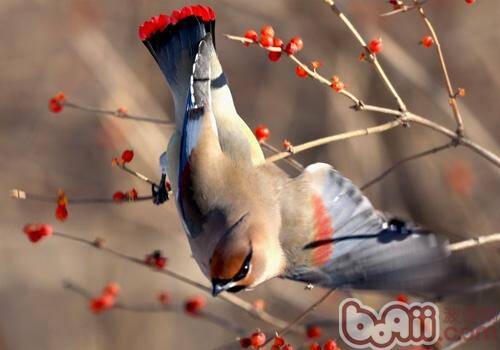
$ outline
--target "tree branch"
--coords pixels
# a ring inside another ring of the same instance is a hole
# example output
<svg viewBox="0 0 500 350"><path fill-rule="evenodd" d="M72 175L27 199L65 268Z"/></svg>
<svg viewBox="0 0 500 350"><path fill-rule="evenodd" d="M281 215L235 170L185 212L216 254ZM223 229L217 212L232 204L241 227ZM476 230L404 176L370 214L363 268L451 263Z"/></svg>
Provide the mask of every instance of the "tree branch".
<svg viewBox="0 0 500 350"><path fill-rule="evenodd" d="M426 15L421 4L417 0L413 0L416 7L417 7L418 11L430 33L434 41L442 71L449 98L449 103L451 107L455 120L457 124L457 129L456 131L457 135L462 135L464 128L463 121L457 104L456 95L455 91L454 91L445 61L440 42L436 32L432 24Z"/></svg>
<svg viewBox="0 0 500 350"><path fill-rule="evenodd" d="M139 116L132 115L127 112L123 109L119 109L114 111L112 110L107 110L90 107L85 106L68 101L61 101L60 103L66 107L67 107L87 112L100 114L108 116L117 118L134 120L144 122L148 122L158 124L164 124L172 127L176 125L172 122L167 120L163 120L155 118Z"/></svg>
<svg viewBox="0 0 500 350"><path fill-rule="evenodd" d="M500 241L500 233L495 233L493 234L477 237L467 240L451 244L448 245L449 250L452 251L457 251L466 249L480 246L486 244Z"/></svg>
<svg viewBox="0 0 500 350"><path fill-rule="evenodd" d="M128 304L120 302L116 302L111 309L116 309L138 313L159 313L166 312L175 313L187 315L182 307L175 307L168 304L166 305L158 303L136 304ZM247 334L248 331L223 318L204 310L199 310L196 315L191 316L208 322L232 331L239 335ZM77 294L89 301L93 297L92 293L88 290L68 280L63 281L64 288Z"/></svg>
<svg viewBox="0 0 500 350"><path fill-rule="evenodd" d="M287 322L272 315L263 310L257 310L252 304L241 299L235 295L224 292L217 297L241 309L253 317L267 323L275 328L283 328L287 326ZM148 267L143 260L104 246L96 241L92 241L79 237L60 232L53 232L54 236L69 240L87 245L133 263L143 266ZM170 277L196 288L206 293L211 295L212 291L210 287L206 286L183 275L177 273L172 270L165 268L161 269L153 269L153 271ZM299 334L304 334L303 330L299 327L293 327L292 330Z"/></svg>
<svg viewBox="0 0 500 350"><path fill-rule="evenodd" d="M500 313L497 313L494 317L483 323L478 326L472 330L461 335L459 339L453 343L449 344L440 350L451 350L456 348L464 344L482 332L491 327L500 321Z"/></svg>

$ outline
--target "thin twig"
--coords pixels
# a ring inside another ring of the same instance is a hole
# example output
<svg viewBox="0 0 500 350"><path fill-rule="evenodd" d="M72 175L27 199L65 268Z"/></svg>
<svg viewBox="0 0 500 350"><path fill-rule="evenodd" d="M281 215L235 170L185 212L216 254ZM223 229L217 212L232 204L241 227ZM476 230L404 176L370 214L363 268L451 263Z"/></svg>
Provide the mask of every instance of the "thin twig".
<svg viewBox="0 0 500 350"><path fill-rule="evenodd" d="M288 333L293 327L297 325L306 317L311 313L322 303L332 294L335 292L335 289L330 289L322 296L315 302L312 304L292 321L285 327L277 331L277 335L281 336L282 337ZM272 339L273 338L269 338L264 345L268 344Z"/></svg>
<svg viewBox="0 0 500 350"><path fill-rule="evenodd" d="M374 127L375 129L382 128L384 132L386 127L390 129L399 125L407 126L409 122L413 122L434 130L448 137L458 145L464 146L472 150L495 165L500 168L500 157L483 147L469 139L441 125L421 116L411 112L364 104L361 100L351 93L344 89L339 92L354 102L353 109L357 111L369 111L384 114L392 115L398 118L399 122L393 125L389 123L384 124ZM366 133L367 128L353 131L308 142L298 146L294 146L294 150L293 154L322 145L327 143L345 139L352 137L366 135L375 132ZM295 63L299 65L314 79L325 85L331 84L326 78L322 76L316 71L311 69L299 60L295 56L291 55L290 57ZM289 157L293 153L287 152L282 152L266 159L268 162L272 162ZM229 39L251 44L253 41L238 36L226 35ZM331 1L324 0L329 3Z"/></svg>
<svg viewBox="0 0 500 350"><path fill-rule="evenodd" d="M312 69L306 64L301 61L294 55L289 55L285 55L296 64L302 68L312 78L325 85L330 87L333 82L317 72L316 70ZM264 47L258 43L246 38L238 36L226 34L225 33L225 37L231 40L238 41L245 44L249 44L256 45L267 51L280 52L283 50L278 47ZM356 98L356 96L344 88L338 92L351 100L357 106L363 104L360 100Z"/></svg>
<svg viewBox="0 0 500 350"><path fill-rule="evenodd" d="M487 321L481 324L472 330L461 335L459 339L453 343L449 344L440 350L451 350L456 348L464 344L486 330L494 325L500 321L500 313L497 313L496 315Z"/></svg>
<svg viewBox="0 0 500 350"><path fill-rule="evenodd" d="M401 97L399 95L395 88L380 64L377 58L377 56L371 53L365 41L358 31L348 18L340 10L336 4L334 0L324 0L331 8L333 11L340 19L352 33L366 53L366 56L369 62L372 63L377 73L388 89L393 96L396 100L397 104L401 112L406 112L407 108Z"/></svg>
<svg viewBox="0 0 500 350"><path fill-rule="evenodd" d="M121 164L117 163L116 166L117 166L121 169L138 178L143 181L148 183L156 187L159 187L159 185L141 173L138 172L130 168L124 164Z"/></svg>
<svg viewBox="0 0 500 350"><path fill-rule="evenodd" d="M463 133L464 127L463 122L458 106L456 96L457 95L453 88L450 77L448 71L444 56L439 39L435 30L432 24L426 15L423 8L417 0L414 0L414 3L417 7L419 13L430 33L433 39L441 66L445 83L447 90L449 99L449 103L451 107L455 120L457 124L457 130L456 132L460 137Z"/></svg>
<svg viewBox="0 0 500 350"><path fill-rule="evenodd" d="M407 12L413 10L417 8L417 5L409 5L411 6L405 5L401 5L400 7L391 11L380 14L381 17L385 17L393 15L404 12ZM426 3L429 0L423 0L419 1L419 3L420 6Z"/></svg>
<svg viewBox="0 0 500 350"><path fill-rule="evenodd" d="M147 122L158 124L164 124L170 126L176 126L173 122L167 120L163 120L154 118L139 116L132 115L120 109L115 111L83 106L73 102L65 101L60 103L67 107L87 112L100 114L108 116L117 118L134 120L138 121Z"/></svg>
<svg viewBox="0 0 500 350"><path fill-rule="evenodd" d="M218 295L218 297L223 300L230 303L243 310L253 317L267 323L275 328L281 328L286 327L287 322L272 315L263 310L258 310L251 304L240 298L235 295L224 292ZM60 232L53 232L54 236L73 241L87 245L133 263L150 268L143 260L126 254L100 244L94 241ZM153 271L170 277L196 288L206 293L211 295L212 289L205 285L173 271L167 268L161 269L153 269ZM293 331L300 334L303 334L303 330L299 327L293 327Z"/></svg>
<svg viewBox="0 0 500 350"><path fill-rule="evenodd" d="M457 251L479 246L490 243L495 242L499 242L500 240L500 233L495 233L493 234L477 237L467 240L451 244L448 245L449 250L452 251Z"/></svg>
<svg viewBox="0 0 500 350"><path fill-rule="evenodd" d="M436 147L420 152L404 158L391 165L391 166L375 177L360 187L361 190L364 190L370 187L380 181L386 176L394 170L400 166L408 162L424 157L428 155L434 154L453 146L453 143L447 143L441 146Z"/></svg>
<svg viewBox="0 0 500 350"><path fill-rule="evenodd" d="M304 170L304 166L296 160L292 158L285 158L284 161L294 168L300 171ZM261 146L274 153L275 154L280 153L280 150L277 148L266 142L260 142Z"/></svg>
<svg viewBox="0 0 500 350"><path fill-rule="evenodd" d="M293 147L293 153L287 151L278 153L272 156L267 158L266 161L270 163L286 158L292 155L315 147L333 142L347 139L355 137L384 132L399 126L403 123L398 119L377 126L365 128L347 132L326 137L307 142Z"/></svg>
<svg viewBox="0 0 500 350"><path fill-rule="evenodd" d="M139 196L135 199L131 200L117 201L112 198L68 198L68 203L73 204L85 204L108 203L130 203L138 201L146 201L151 200L154 196ZM10 189L10 197L17 199L37 201L51 203L56 203L59 197L53 196L42 195L30 193L20 189Z"/></svg>
<svg viewBox="0 0 500 350"><path fill-rule="evenodd" d="M156 303L132 304L128 304L121 302L116 302L111 309L117 309L137 313L157 313L170 312L187 315L182 307L176 307L172 305ZM239 335L247 334L247 331L243 328L219 316L204 310L200 310L197 314L190 317L203 320L234 332ZM63 280L63 286L64 288L81 296L88 300L92 299L93 297L92 293L88 290L68 280Z"/></svg>

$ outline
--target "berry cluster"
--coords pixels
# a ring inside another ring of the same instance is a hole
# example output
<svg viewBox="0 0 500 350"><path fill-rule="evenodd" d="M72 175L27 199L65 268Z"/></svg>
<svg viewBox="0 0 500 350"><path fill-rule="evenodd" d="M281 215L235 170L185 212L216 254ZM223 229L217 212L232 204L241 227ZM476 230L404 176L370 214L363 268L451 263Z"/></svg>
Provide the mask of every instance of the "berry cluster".
<svg viewBox="0 0 500 350"><path fill-rule="evenodd" d="M49 99L49 110L54 113L58 113L62 111L64 106L64 103L66 100L65 94L61 92Z"/></svg>
<svg viewBox="0 0 500 350"><path fill-rule="evenodd" d="M161 269L165 267L167 262L167 258L164 256L160 250L156 250L151 253L145 256L144 263L149 266Z"/></svg>
<svg viewBox="0 0 500 350"><path fill-rule="evenodd" d="M29 240L33 243L36 243L45 237L49 237L53 234L53 230L51 226L47 224L37 224L29 223L31 224L26 224L23 229L23 231L27 236Z"/></svg>
<svg viewBox="0 0 500 350"><path fill-rule="evenodd" d="M115 305L115 301L120 291L120 286L114 282L109 282L105 287L99 297L92 298L89 303L89 307L91 311L97 314L107 310L111 308Z"/></svg>
<svg viewBox="0 0 500 350"><path fill-rule="evenodd" d="M258 330L249 336L251 337L240 338L239 343L241 348L248 348L259 349L263 347L266 343L266 335L262 331ZM278 335L277 334L274 338L272 345L270 349L273 350L293 350L294 348L291 344L287 344L284 338ZM309 350L341 350L334 340L330 339L324 343L322 348L319 343L315 342L310 345ZM310 339L315 338L321 337L322 332L320 328L315 326L307 328L307 335Z"/></svg>
<svg viewBox="0 0 500 350"><path fill-rule="evenodd" d="M116 158L116 157L112 159L112 164L122 166L132 161L134 157L134 151L128 149L123 151L120 158Z"/></svg>
<svg viewBox="0 0 500 350"><path fill-rule="evenodd" d="M273 27L269 25L261 27L260 38L256 30L250 30L246 31L244 37L254 43L258 43L261 46L269 51L268 56L271 61L276 62L281 58L282 52L284 52L288 55L293 55L303 49L304 44L301 38L297 36L293 37L285 46L282 39L275 37L275 31ZM245 42L244 45L248 47L250 44L250 42Z"/></svg>
<svg viewBox="0 0 500 350"><path fill-rule="evenodd" d="M138 196L138 191L134 188L133 187L130 191L126 192L118 191L113 194L113 199L117 204L121 203L125 201L133 201L137 200Z"/></svg>

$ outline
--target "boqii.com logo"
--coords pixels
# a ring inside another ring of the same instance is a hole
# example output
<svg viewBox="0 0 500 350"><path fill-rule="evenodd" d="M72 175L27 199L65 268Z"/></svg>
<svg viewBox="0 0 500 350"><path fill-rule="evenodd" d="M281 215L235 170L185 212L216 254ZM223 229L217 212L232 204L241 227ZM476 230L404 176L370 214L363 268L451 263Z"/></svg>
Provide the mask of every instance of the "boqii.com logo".
<svg viewBox="0 0 500 350"><path fill-rule="evenodd" d="M421 303L417 302L409 304L397 301L393 301L384 305L379 312L368 306L364 305L360 300L353 298L347 298L339 305L339 332L342 339L345 343L354 348L361 349L370 348L376 350L382 350L391 349L396 345L406 346L411 345L431 345L437 342L439 337L439 310L435 304L428 302Z"/></svg>

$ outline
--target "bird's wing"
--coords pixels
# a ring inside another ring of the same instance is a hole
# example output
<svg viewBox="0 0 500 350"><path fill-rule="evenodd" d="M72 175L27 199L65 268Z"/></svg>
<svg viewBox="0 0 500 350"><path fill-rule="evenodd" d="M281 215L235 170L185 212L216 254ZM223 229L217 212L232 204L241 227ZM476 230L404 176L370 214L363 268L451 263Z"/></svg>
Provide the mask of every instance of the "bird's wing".
<svg viewBox="0 0 500 350"><path fill-rule="evenodd" d="M442 260L447 254L442 243L434 235L424 232L418 228L397 220L388 221L376 212L370 202L352 182L344 177L327 164L318 163L307 167L301 175L289 183L282 193L282 227L281 238L288 260L288 266L286 274L288 278L327 287L338 287L362 289L421 290L427 289L443 271L435 263Z"/></svg>
<svg viewBox="0 0 500 350"><path fill-rule="evenodd" d="M178 189L177 198L180 214L187 233L193 238L201 233L204 220L204 212L200 207L194 192L195 182L195 172L207 169L208 164L217 164L216 159L222 153L218 139L217 125L212 110L210 83L210 54L213 49L211 34L207 34L200 42L198 52L194 60L185 112L184 123L181 135L180 147ZM199 182L204 179L200 177Z"/></svg>

